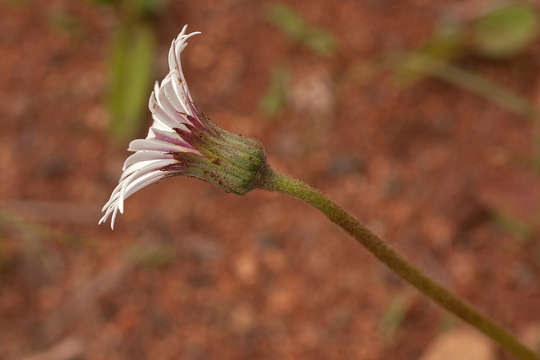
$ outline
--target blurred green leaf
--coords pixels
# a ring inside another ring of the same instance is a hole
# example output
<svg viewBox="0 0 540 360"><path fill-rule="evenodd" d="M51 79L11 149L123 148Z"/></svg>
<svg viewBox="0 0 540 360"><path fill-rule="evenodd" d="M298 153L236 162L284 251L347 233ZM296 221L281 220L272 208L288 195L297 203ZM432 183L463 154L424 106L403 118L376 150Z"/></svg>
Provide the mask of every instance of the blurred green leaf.
<svg viewBox="0 0 540 360"><path fill-rule="evenodd" d="M331 34L324 30L313 28L306 33L304 40L305 45L320 55L329 56L333 55L336 47L334 38Z"/></svg>
<svg viewBox="0 0 540 360"><path fill-rule="evenodd" d="M463 40L461 27L457 24L447 24L439 26L430 39L426 43L416 50L406 55L404 60L398 62L396 68L395 75L398 81L404 85L409 85L419 80L431 71L435 63L432 61L426 61L426 59L435 59L439 61L451 61L460 56L463 51Z"/></svg>
<svg viewBox="0 0 540 360"><path fill-rule="evenodd" d="M26 5L31 1L29 0L8 0L8 2L9 2L16 5L21 6Z"/></svg>
<svg viewBox="0 0 540 360"><path fill-rule="evenodd" d="M386 341L391 342L393 339L397 330L402 323L407 313L413 304L414 296L407 291L405 292L394 297L394 298L386 309L379 323L379 332Z"/></svg>
<svg viewBox="0 0 540 360"><path fill-rule="evenodd" d="M111 119L110 126L110 131L113 137L120 140L131 138L140 130L143 118L143 112L146 106L149 91L155 48L155 35L151 28L140 24L123 27L115 36L111 65L109 107Z"/></svg>
<svg viewBox="0 0 540 360"><path fill-rule="evenodd" d="M100 4L110 5L119 3L123 0L91 0L95 3Z"/></svg>
<svg viewBox="0 0 540 360"><path fill-rule="evenodd" d="M451 330L456 327L459 323L461 319L458 318L453 314L449 312L444 312L442 321L440 324L439 331L442 332L446 332Z"/></svg>
<svg viewBox="0 0 540 360"><path fill-rule="evenodd" d="M114 5L121 4L125 6L125 11L129 16L127 17L138 17L143 16L149 13L154 13L162 11L166 7L168 0L92 0L94 3L102 5Z"/></svg>
<svg viewBox="0 0 540 360"><path fill-rule="evenodd" d="M170 264L176 256L176 249L172 246L160 244L136 244L129 249L126 256L137 265L148 267L161 267Z"/></svg>
<svg viewBox="0 0 540 360"><path fill-rule="evenodd" d="M534 231L533 226L507 213L497 212L494 219L495 223L503 230L507 232L513 236L513 237L522 242L526 242L530 238Z"/></svg>
<svg viewBox="0 0 540 360"><path fill-rule="evenodd" d="M52 9L48 15L48 20L52 27L57 30L68 34L74 36L81 36L85 33L85 28L83 24L80 19L67 11L62 9Z"/></svg>
<svg viewBox="0 0 540 360"><path fill-rule="evenodd" d="M417 61L401 64L401 66L408 66L410 72L418 72L426 76L433 76L483 97L514 113L534 119L538 119L538 110L529 100L518 94L478 74L460 68L450 63L417 53L411 53L410 56L417 56Z"/></svg>
<svg viewBox="0 0 540 360"><path fill-rule="evenodd" d="M267 5L266 13L269 21L290 37L297 41L301 41L308 25L301 16L285 4L277 3L272 3Z"/></svg>
<svg viewBox="0 0 540 360"><path fill-rule="evenodd" d="M522 3L513 2L489 12L483 16L479 17L472 25L472 44L475 50L484 56L496 58L502 58L512 56L518 53L531 44L538 34L538 17L536 11L532 6Z"/></svg>
<svg viewBox="0 0 540 360"><path fill-rule="evenodd" d="M134 8L138 9L138 10L141 14L154 13L164 10L166 6L167 2L167 0L126 0L131 3Z"/></svg>
<svg viewBox="0 0 540 360"><path fill-rule="evenodd" d="M2 273L7 267L7 265L9 261L9 256L5 249L4 241L4 237L1 231L2 230L0 227L0 273Z"/></svg>
<svg viewBox="0 0 540 360"><path fill-rule="evenodd" d="M289 78L288 72L285 68L277 67L272 72L270 82L264 94L259 102L259 111L265 116L269 118L273 118L277 116L282 112L286 105L287 99L288 78Z"/></svg>
<svg viewBox="0 0 540 360"><path fill-rule="evenodd" d="M74 247L82 245L82 239L73 234L68 234L54 229L46 225L27 220L20 216L6 211L0 211L0 236L2 236L2 232L6 230L6 228L12 228L19 232L22 238L30 238L40 242L51 241L60 242Z"/></svg>
<svg viewBox="0 0 540 360"><path fill-rule="evenodd" d="M293 40L302 44L318 54L325 56L330 56L334 54L336 47L336 41L332 34L325 30L311 25L299 14L285 4L277 3L269 3L266 8L266 15L268 20Z"/></svg>

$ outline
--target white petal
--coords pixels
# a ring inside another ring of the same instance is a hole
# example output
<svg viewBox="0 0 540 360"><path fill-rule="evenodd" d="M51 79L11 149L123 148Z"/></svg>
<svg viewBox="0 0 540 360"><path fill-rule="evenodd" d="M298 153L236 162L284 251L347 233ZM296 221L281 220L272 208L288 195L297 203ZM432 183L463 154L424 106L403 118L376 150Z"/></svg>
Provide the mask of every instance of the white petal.
<svg viewBox="0 0 540 360"><path fill-rule="evenodd" d="M127 189L123 195L123 201L129 197L137 191L146 186L158 181L163 178L170 176L175 173L160 171L159 170L147 174L139 178L135 181L128 185ZM99 221L98 224L101 224L107 221L108 217L113 213L113 218L117 216L115 213L119 208L119 202L120 192L116 191L112 194L110 199L102 211L105 211L105 213Z"/></svg>
<svg viewBox="0 0 540 360"><path fill-rule="evenodd" d="M122 184L122 188L120 192L120 196L118 201L120 212L123 213L123 208L125 192L128 187L139 179L143 177L147 174L152 172L159 171L165 173L167 172L161 169L170 165L176 164L179 162L174 159L167 159L169 160L148 161L136 163L132 165L123 173L120 181Z"/></svg>
<svg viewBox="0 0 540 360"><path fill-rule="evenodd" d="M164 79L161 84L159 95L157 98L159 104L171 117L178 118L178 112L185 112L183 105L174 92L172 84L174 78L173 73L169 73ZM172 101L169 99L173 99Z"/></svg>
<svg viewBox="0 0 540 360"><path fill-rule="evenodd" d="M178 161L174 159L167 159L163 160L150 160L137 162L128 167L121 175L120 182L124 181L128 182L133 180L133 177L138 177L142 174L152 171L160 169L173 164L178 163ZM127 180L128 177L131 177L131 179ZM127 186L125 183L123 187Z"/></svg>
<svg viewBox="0 0 540 360"><path fill-rule="evenodd" d="M157 151L138 151L127 158L124 163L122 168L123 172L128 166L140 161L153 160L172 159L174 155Z"/></svg>
<svg viewBox="0 0 540 360"><path fill-rule="evenodd" d="M182 106L183 110L182 111L188 114L193 115L190 110L188 105L189 97L188 99L189 94L186 95L186 90L184 86L181 82L182 82L179 72L175 71L171 73L173 89L176 96Z"/></svg>
<svg viewBox="0 0 540 360"><path fill-rule="evenodd" d="M186 112L186 108L185 106L176 94L173 83L174 83L177 76L175 71L171 71L162 82L162 90L172 106L178 112Z"/></svg>
<svg viewBox="0 0 540 360"><path fill-rule="evenodd" d="M124 201L137 191L153 183L158 181L163 178L171 175L172 173L158 170L151 172L147 173L142 176L131 182L123 189L119 195L118 201L117 203L121 213L123 213L123 207Z"/></svg>
<svg viewBox="0 0 540 360"><path fill-rule="evenodd" d="M114 225L116 217L118 212L118 208L115 208L112 215L111 222L111 230L114 230Z"/></svg>
<svg viewBox="0 0 540 360"><path fill-rule="evenodd" d="M171 130L172 128L166 125L161 121L154 115L152 115L153 121L148 133L153 129L151 128L157 128L163 130Z"/></svg>
<svg viewBox="0 0 540 360"><path fill-rule="evenodd" d="M167 177L171 175L171 173L157 170L153 172L148 173L143 176L139 177L137 180L130 183L125 190L124 195L124 199L126 199L134 193L139 190L154 182L158 181L163 178Z"/></svg>
<svg viewBox="0 0 540 360"><path fill-rule="evenodd" d="M119 192L121 189L122 185L120 182L115 188L111 194L110 198L102 208L101 210L102 212L109 208L112 203L116 200L116 196Z"/></svg>
<svg viewBox="0 0 540 360"><path fill-rule="evenodd" d="M171 129L178 126L181 122L174 117L168 114L159 104L156 98L159 94L157 96L154 90L150 97L148 106L153 115L153 119L162 123Z"/></svg>

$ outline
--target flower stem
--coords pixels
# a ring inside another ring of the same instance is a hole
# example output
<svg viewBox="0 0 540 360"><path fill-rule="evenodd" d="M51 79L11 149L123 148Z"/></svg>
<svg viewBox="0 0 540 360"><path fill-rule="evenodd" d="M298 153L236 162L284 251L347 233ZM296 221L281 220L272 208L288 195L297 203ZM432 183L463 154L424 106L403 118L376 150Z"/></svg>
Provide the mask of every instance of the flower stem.
<svg viewBox="0 0 540 360"><path fill-rule="evenodd" d="M485 316L481 314L465 301L461 299L430 278L421 271L409 263L369 230L360 224L358 220L349 214L339 206L324 196L321 192L302 182L287 176L269 168L263 182L260 187L265 190L282 192L302 200L320 210L333 222L345 230L375 256L392 270L415 287L424 294L449 311L462 319L485 334L513 354L520 360L540 360L540 357L504 329Z"/></svg>

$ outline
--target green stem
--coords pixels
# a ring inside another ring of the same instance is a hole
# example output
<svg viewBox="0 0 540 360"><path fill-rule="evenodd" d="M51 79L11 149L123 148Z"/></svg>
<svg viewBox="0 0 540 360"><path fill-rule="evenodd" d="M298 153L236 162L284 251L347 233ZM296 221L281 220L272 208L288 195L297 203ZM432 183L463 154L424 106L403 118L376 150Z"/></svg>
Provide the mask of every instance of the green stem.
<svg viewBox="0 0 540 360"><path fill-rule="evenodd" d="M264 181L260 188L267 190L281 192L303 200L321 211L333 222L345 230L382 262L424 294L449 311L459 317L485 334L517 357L522 360L540 360L540 357L521 343L507 331L477 311L471 306L431 279L418 269L410 264L370 231L359 223L359 221L315 189L300 181L289 177L269 168Z"/></svg>

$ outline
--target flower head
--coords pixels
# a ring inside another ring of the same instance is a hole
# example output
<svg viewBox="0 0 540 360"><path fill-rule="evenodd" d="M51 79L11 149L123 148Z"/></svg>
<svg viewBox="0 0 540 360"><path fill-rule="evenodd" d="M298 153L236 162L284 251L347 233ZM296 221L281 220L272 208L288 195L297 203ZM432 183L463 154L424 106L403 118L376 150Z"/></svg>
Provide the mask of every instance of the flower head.
<svg viewBox="0 0 540 360"><path fill-rule="evenodd" d="M180 34L172 42L168 57L169 72L161 82L156 84L149 100L149 108L152 114L153 122L145 139L137 139L130 142L128 150L134 152L124 163L119 181L110 198L101 210L105 213L98 223L105 223L110 216L112 230L118 212L123 213L125 200L140 189L165 178L177 175L187 175L211 182L221 187L228 192L243 194L255 187L266 166L265 155L261 145L257 142L228 132L217 127L197 109L187 86L181 65L181 54L187 44L187 40L200 32L185 33L188 26L184 26Z"/></svg>

